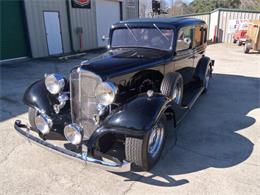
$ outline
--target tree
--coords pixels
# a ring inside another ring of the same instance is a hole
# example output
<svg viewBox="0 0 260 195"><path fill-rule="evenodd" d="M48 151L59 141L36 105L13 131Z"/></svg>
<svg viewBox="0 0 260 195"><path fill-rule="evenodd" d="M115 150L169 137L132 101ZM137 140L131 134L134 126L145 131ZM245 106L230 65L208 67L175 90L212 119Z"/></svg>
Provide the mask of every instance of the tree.
<svg viewBox="0 0 260 195"><path fill-rule="evenodd" d="M190 5L193 10L193 12L198 13L205 12L209 12L215 10L213 9L222 8L239 8L241 1L239 0L194 0Z"/></svg>

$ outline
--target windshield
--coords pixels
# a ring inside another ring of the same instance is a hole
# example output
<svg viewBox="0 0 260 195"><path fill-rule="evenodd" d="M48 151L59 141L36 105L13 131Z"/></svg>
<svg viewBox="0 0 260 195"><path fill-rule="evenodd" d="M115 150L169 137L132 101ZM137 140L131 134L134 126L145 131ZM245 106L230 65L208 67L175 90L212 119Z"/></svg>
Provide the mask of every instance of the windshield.
<svg viewBox="0 0 260 195"><path fill-rule="evenodd" d="M126 28L115 29L113 32L111 44L112 47L141 47L158 49L163 50L171 50L172 48L173 34L173 30L171 29L164 29L158 28L154 23L154 28L129 28L129 26L125 24Z"/></svg>

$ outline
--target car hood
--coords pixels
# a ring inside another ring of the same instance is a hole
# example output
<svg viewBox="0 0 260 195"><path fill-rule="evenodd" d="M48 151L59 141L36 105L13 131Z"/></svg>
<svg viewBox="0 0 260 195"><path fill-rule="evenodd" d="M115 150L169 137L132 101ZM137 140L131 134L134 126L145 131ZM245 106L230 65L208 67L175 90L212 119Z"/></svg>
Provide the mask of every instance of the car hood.
<svg viewBox="0 0 260 195"><path fill-rule="evenodd" d="M88 61L82 63L81 67L83 70L87 70L92 72L100 76L104 80L115 77L120 75L125 74L152 67L163 64L170 60L171 54L170 52L155 49L137 48L123 48L119 49L110 50L103 54L99 56Z"/></svg>

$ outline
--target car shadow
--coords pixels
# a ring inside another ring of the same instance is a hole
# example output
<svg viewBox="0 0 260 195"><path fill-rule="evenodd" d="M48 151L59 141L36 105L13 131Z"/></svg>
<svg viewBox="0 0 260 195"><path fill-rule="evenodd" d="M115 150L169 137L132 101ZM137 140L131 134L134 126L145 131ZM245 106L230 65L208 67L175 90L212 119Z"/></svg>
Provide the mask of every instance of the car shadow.
<svg viewBox="0 0 260 195"><path fill-rule="evenodd" d="M253 143L246 137L238 132L254 124L256 120L248 115L249 112L260 107L260 98L258 93L255 92L260 90L260 79L241 76L218 74L214 74L208 92L200 97L197 102L179 126L175 130L170 122L166 123L167 134L168 134L165 147L161 158L157 164L148 172L138 172L114 173L125 178L125 181L136 181L152 185L159 186L171 187L183 185L190 182L186 179L174 179L175 176L197 172L211 167L218 168L228 168L239 164L246 160L252 152L253 148Z"/></svg>

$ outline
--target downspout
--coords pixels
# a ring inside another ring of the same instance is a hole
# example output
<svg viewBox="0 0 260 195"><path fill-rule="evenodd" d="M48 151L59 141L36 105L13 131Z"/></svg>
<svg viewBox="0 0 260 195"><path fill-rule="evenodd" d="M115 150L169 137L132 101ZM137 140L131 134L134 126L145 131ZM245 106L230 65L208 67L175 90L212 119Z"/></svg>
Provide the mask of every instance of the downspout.
<svg viewBox="0 0 260 195"><path fill-rule="evenodd" d="M69 0L66 0L67 13L68 21L69 31L70 41L70 45L72 52L76 52L75 51L73 43L72 29L71 22L70 7L70 5Z"/></svg>
<svg viewBox="0 0 260 195"><path fill-rule="evenodd" d="M216 43L220 42L219 41L219 33L220 19L220 14L221 10L219 8L218 13L218 19L217 26L216 39Z"/></svg>

